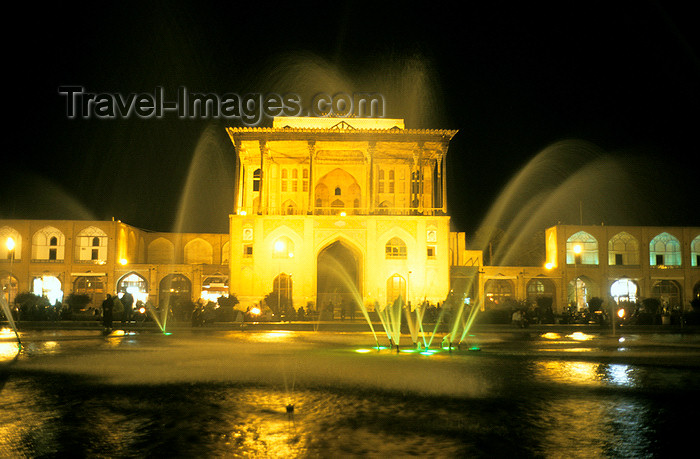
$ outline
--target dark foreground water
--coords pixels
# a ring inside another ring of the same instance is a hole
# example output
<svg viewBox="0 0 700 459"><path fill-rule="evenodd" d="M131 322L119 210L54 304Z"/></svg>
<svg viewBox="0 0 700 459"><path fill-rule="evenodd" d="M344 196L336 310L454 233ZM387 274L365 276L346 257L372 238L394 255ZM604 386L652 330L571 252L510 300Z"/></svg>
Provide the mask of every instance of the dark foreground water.
<svg viewBox="0 0 700 459"><path fill-rule="evenodd" d="M700 340L693 335L600 336L528 333L476 335L469 338L481 351L456 350L428 355L372 349L373 337L363 333L184 331L167 336L149 332L103 337L97 332L25 332L21 352L8 336L0 342L0 457L309 457L672 457L697 448L697 418L700 405Z"/></svg>

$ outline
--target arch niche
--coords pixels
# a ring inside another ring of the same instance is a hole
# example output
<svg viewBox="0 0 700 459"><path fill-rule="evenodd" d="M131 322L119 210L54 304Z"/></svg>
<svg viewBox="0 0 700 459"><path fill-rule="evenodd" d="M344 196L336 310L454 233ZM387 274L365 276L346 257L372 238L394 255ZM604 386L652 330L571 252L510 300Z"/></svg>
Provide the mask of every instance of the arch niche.
<svg viewBox="0 0 700 459"><path fill-rule="evenodd" d="M317 213L324 213L333 214L338 213L344 209L354 209L360 207L362 202L361 189L355 177L346 171L340 168L336 168L326 174L318 180L314 190L315 204L317 208Z"/></svg>

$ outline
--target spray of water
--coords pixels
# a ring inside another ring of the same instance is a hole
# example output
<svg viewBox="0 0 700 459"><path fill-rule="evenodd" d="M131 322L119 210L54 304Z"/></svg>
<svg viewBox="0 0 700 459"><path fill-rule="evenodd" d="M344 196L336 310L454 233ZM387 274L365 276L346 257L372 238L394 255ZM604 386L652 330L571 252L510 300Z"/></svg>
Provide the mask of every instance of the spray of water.
<svg viewBox="0 0 700 459"><path fill-rule="evenodd" d="M354 302L360 309L365 319L369 326L375 341L378 346L378 339L368 311L361 294L358 289L354 281L343 264L331 256L326 258L326 262L329 264L336 279L343 283L351 294ZM315 330L319 330L317 326Z"/></svg>
<svg viewBox="0 0 700 459"><path fill-rule="evenodd" d="M22 344L20 338L18 331L18 329L13 317L12 312L7 301L3 298L0 298L0 308L9 324L16 336L18 343Z"/></svg>

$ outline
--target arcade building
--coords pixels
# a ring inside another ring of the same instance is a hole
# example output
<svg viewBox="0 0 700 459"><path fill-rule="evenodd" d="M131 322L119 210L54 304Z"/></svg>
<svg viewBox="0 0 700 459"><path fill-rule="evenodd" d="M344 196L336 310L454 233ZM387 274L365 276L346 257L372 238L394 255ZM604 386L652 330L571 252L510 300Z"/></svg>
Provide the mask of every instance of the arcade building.
<svg viewBox="0 0 700 459"><path fill-rule="evenodd" d="M162 306L177 301L215 300L221 296L235 295L242 310L262 303L336 313L340 305L363 304L370 310L401 297L411 302L443 303L450 293L483 309L498 307L510 299L533 304L546 297L557 315L571 304L583 309L590 298L599 296L609 304L657 297L666 309L687 310L692 299L700 297L700 227L634 227L558 225L545 230L545 266L484 266L481 251L470 250L464 233L452 231L446 203L446 158L454 130L406 129L402 119L277 117L270 128L227 128L236 155L237 175L231 178L235 193L228 234L151 232L119 221L45 220L0 220L0 286L5 299L12 303L19 292L32 292L55 303L71 293L87 294L96 309L107 294L131 292L135 299Z"/></svg>

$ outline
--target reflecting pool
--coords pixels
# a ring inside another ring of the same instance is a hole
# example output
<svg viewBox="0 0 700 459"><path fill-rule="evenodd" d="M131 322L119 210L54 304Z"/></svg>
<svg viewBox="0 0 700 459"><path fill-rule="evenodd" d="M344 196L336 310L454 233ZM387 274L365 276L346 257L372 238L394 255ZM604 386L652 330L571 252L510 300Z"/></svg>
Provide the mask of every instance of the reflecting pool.
<svg viewBox="0 0 700 459"><path fill-rule="evenodd" d="M306 457L420 456L425 457L662 457L686 450L697 428L685 416L700 408L700 339L692 335L653 335L625 336L510 333L473 334L467 347L418 352L402 344L401 351L375 348L372 334L335 332L183 330L168 336L153 331L120 332L104 337L97 330L22 332L22 349L10 337L0 334L0 456L5 457L115 457L211 457L215 456Z"/></svg>

